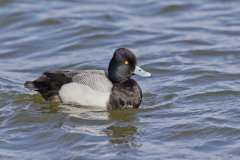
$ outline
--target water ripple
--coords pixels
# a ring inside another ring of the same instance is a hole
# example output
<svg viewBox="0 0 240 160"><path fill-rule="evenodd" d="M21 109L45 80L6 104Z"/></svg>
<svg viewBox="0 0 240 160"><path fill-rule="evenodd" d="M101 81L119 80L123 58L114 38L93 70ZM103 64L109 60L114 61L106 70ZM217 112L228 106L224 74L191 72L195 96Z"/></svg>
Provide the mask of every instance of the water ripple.
<svg viewBox="0 0 240 160"><path fill-rule="evenodd" d="M188 2L182 0L166 1L147 0L143 1L132 0L128 1L112 1L108 0L78 1L73 0L65 1L48 1L44 0L34 3L28 0L21 1L1 0L0 5L0 44L0 137L0 159L56 159L137 159L141 158L146 159L238 159L240 138L239 117L240 76L239 37L240 33L239 24L239 0L199 0ZM106 69L113 52L117 47L126 47L132 50L138 56L138 64L147 70L153 73L153 77L149 79L134 77L143 90L143 100L141 108L136 110L119 110L115 111L99 110L86 107L50 104L44 101L41 96L28 91L23 86L24 81L34 79L46 70L71 69L87 69L91 68Z"/></svg>

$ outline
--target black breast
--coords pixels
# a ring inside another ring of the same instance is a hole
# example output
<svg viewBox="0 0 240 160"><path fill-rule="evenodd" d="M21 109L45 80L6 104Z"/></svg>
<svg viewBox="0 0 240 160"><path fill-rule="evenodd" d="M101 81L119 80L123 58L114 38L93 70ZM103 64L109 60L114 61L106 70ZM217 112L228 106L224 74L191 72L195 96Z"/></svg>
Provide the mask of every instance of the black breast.
<svg viewBox="0 0 240 160"><path fill-rule="evenodd" d="M114 84L112 89L108 106L108 109L112 109L129 108L137 108L140 106L142 99L142 92L140 88L136 82L132 79L130 79L122 83L120 83Z"/></svg>

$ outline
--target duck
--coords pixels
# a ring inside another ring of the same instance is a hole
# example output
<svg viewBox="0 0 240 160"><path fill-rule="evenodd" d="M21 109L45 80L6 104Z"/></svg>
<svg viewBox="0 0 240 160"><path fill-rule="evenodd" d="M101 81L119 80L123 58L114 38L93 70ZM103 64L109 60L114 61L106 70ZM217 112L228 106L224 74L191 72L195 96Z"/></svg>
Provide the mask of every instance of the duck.
<svg viewBox="0 0 240 160"><path fill-rule="evenodd" d="M142 91L140 87L137 83L132 77L134 75L138 75L144 77L152 77L151 73L144 71L141 67L137 65L137 59L134 53L128 49L124 48L119 48L114 51L113 56L110 61L108 68L108 71L100 70L80 70L58 71L49 71L45 72L39 77L35 80L31 81L25 81L24 86L30 90L35 91L41 94L43 98L47 101L59 103L77 105L93 107L102 107L108 109L116 109L139 108L142 101Z"/></svg>

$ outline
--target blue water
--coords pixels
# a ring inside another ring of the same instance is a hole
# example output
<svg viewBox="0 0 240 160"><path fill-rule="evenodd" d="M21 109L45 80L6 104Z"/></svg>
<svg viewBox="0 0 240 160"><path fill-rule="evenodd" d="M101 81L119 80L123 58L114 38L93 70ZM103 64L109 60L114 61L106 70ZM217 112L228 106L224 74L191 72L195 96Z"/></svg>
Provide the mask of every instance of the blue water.
<svg viewBox="0 0 240 160"><path fill-rule="evenodd" d="M81 0L50 0L33 1L29 0L16 1L10 0L0 0L0 118L0 159L42 160L115 159L205 159L240 159L240 62L240 0L201 0L191 1L177 0L167 1L147 0L143 1L133 0L124 1L96 0L91 1ZM24 88L23 83L27 80L32 80L41 75L42 72L51 70L90 69L106 69L114 51L120 47L125 47L131 50L136 54L140 66L154 75L148 79L134 77L144 92L142 105L139 109L119 110L103 110L87 107L50 104L44 101L41 96Z"/></svg>

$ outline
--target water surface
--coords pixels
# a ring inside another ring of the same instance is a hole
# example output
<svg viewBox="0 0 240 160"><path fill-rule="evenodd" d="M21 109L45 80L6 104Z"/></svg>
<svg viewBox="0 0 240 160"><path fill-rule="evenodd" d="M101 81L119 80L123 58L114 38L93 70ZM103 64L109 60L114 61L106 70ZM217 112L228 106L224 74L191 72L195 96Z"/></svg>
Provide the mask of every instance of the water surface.
<svg viewBox="0 0 240 160"><path fill-rule="evenodd" d="M29 0L16 1L10 0L0 0L0 118L0 159L35 159L40 160L53 159L65 160L74 159L187 159L240 159L240 62L240 0L201 0L191 1L179 0L167 1L147 0L143 1L133 0L124 1L96 0L90 1L82 0L78 1L74 0L42 0L37 2ZM143 102L140 109L108 111L85 107L49 104L39 96L27 90L23 86L24 81L34 79L44 71L51 70L84 69L88 68L106 69L109 61L115 49L121 47L127 47L137 54L139 64L146 70L151 72L154 76L148 79L134 77L144 91Z"/></svg>

